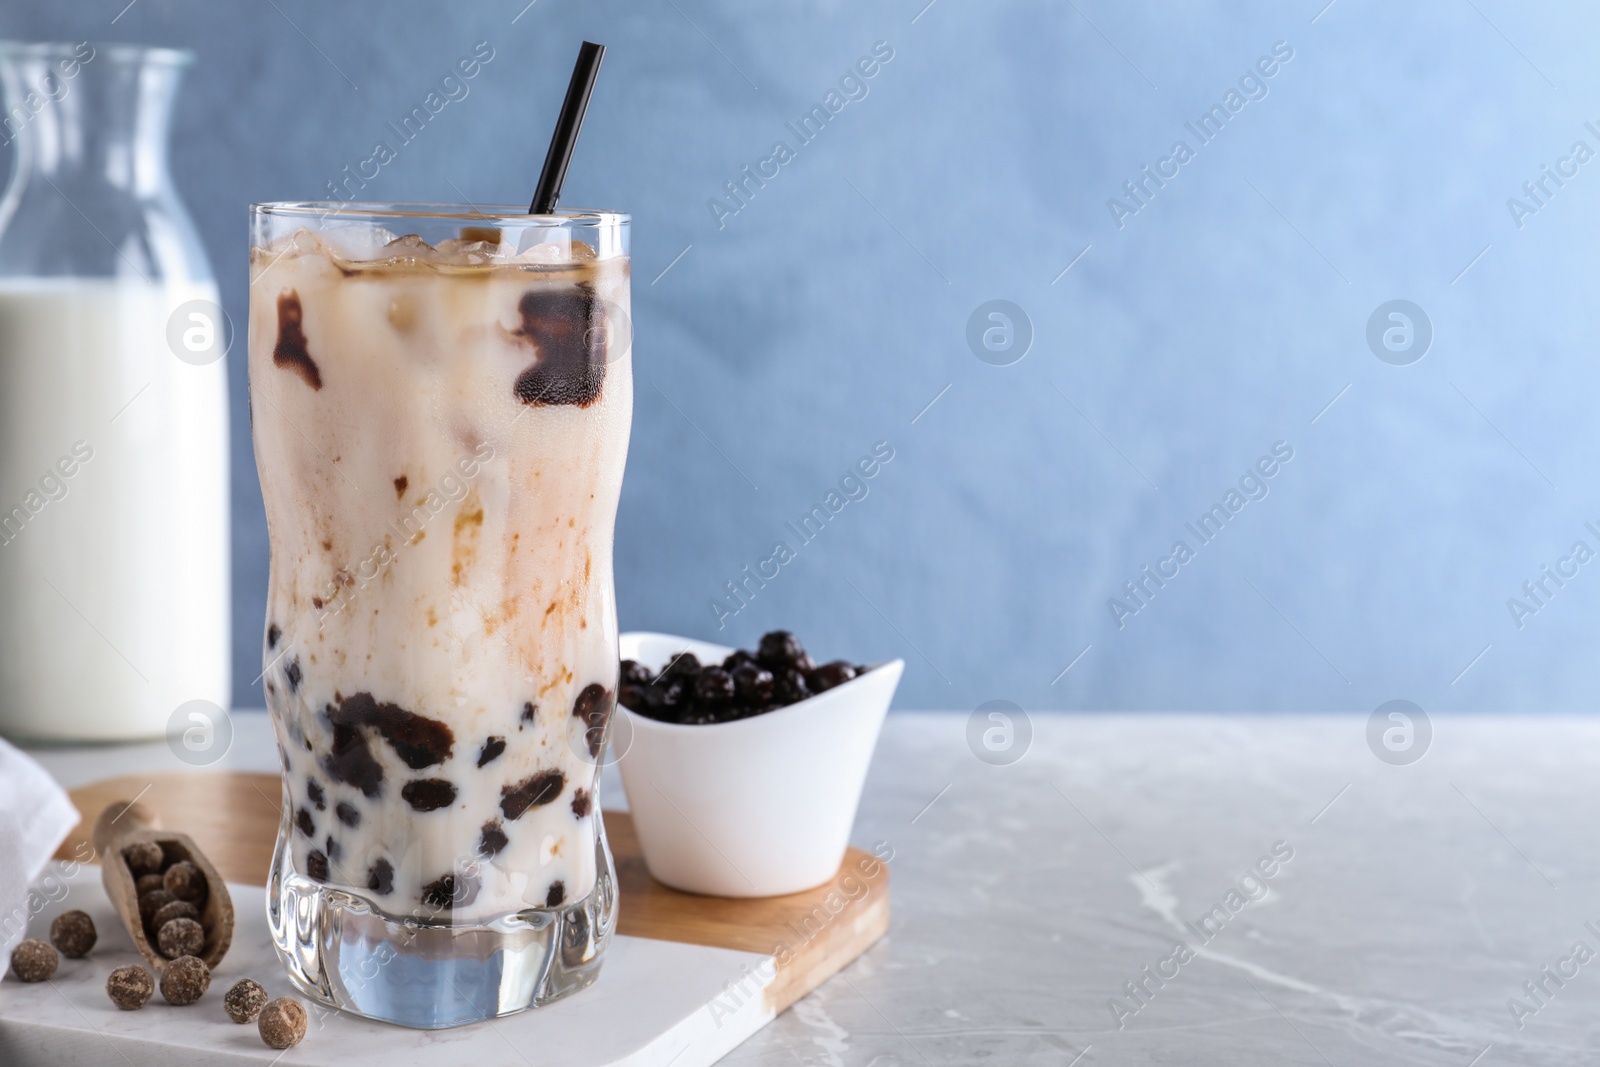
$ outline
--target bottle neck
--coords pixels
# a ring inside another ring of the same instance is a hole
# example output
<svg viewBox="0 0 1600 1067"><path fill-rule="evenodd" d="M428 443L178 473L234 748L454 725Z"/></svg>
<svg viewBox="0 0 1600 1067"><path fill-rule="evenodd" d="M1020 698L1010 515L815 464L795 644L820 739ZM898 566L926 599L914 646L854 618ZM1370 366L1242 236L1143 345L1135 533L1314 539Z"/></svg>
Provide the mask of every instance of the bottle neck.
<svg viewBox="0 0 1600 1067"><path fill-rule="evenodd" d="M170 187L167 154L170 113L182 69L169 51L121 47L83 45L0 53L0 81L4 90L5 115L0 116L0 144L10 143L16 150L16 186L47 181L72 201L75 193L118 194L144 199L164 195Z"/></svg>

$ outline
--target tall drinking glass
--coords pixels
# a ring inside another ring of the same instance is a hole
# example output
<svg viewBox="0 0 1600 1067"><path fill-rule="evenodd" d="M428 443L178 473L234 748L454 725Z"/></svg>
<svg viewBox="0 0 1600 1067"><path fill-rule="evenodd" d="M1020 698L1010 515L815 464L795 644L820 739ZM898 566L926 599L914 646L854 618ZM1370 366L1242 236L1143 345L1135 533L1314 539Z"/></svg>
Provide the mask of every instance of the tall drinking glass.
<svg viewBox="0 0 1600 1067"><path fill-rule="evenodd" d="M591 210L530 217L513 208L460 209L445 205L287 203L252 207L249 367L253 437L272 550L263 679L283 766L283 813L267 896L274 943L297 987L323 1002L370 1017L427 1029L459 1025L545 1003L593 982L615 922L616 894L596 789L619 671L611 543L632 418L629 217Z"/></svg>

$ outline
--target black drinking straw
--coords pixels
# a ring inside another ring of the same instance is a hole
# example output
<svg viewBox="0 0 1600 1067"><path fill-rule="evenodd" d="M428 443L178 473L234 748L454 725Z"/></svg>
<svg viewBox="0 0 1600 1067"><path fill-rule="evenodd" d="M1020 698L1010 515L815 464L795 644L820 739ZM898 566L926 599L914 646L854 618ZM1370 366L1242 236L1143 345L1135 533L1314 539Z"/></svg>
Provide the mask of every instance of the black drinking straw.
<svg viewBox="0 0 1600 1067"><path fill-rule="evenodd" d="M581 47L528 214L539 215L550 214L555 211L570 159L581 128L588 103L605 50L603 45L585 41Z"/></svg>

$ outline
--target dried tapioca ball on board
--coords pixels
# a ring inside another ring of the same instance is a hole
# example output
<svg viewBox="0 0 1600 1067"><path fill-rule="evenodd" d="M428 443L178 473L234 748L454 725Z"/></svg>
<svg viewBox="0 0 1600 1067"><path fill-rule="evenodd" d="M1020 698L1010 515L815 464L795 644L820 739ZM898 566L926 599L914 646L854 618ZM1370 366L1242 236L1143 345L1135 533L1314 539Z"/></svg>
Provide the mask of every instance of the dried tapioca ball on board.
<svg viewBox="0 0 1600 1067"><path fill-rule="evenodd" d="M21 942L13 951L11 958L11 970L21 982L32 983L45 981L54 975L59 962L56 949L47 942L35 939L28 939Z"/></svg>
<svg viewBox="0 0 1600 1067"><path fill-rule="evenodd" d="M210 981L210 968L199 958L192 956L181 956L167 965L161 976L159 985L162 995L170 1005L185 1006L197 1002L208 989Z"/></svg>
<svg viewBox="0 0 1600 1067"><path fill-rule="evenodd" d="M265 1005L258 1016L258 1030L264 1042L273 1049L286 1049L299 1043L305 1036L308 1020L305 1008L294 998L280 998Z"/></svg>
<svg viewBox="0 0 1600 1067"><path fill-rule="evenodd" d="M256 1020L270 999L263 986L252 979L246 978L235 983L227 992L224 999L224 1009L233 1021L240 1024L248 1023Z"/></svg>
<svg viewBox="0 0 1600 1067"><path fill-rule="evenodd" d="M116 968L107 980L106 989L109 997L120 1010L129 1011L141 1009L149 999L155 988L154 978L148 970L135 964Z"/></svg>
<svg viewBox="0 0 1600 1067"><path fill-rule="evenodd" d="M91 917L81 910L71 910L56 917L50 928L50 942L67 958L84 958L97 942L97 932Z"/></svg>

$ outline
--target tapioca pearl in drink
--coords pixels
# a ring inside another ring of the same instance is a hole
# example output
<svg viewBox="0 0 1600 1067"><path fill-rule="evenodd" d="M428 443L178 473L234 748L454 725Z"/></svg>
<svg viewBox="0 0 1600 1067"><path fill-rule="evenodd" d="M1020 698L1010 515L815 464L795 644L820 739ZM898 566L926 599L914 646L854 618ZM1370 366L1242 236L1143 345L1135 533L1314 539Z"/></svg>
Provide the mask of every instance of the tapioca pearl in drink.
<svg viewBox="0 0 1600 1067"><path fill-rule="evenodd" d="M394 887L394 868L388 859L378 858L369 869L366 884L367 890L386 896L392 894Z"/></svg>
<svg viewBox="0 0 1600 1067"><path fill-rule="evenodd" d="M313 849L307 855L304 873L309 878L320 883L325 883L329 881L329 864L326 856L321 850Z"/></svg>
<svg viewBox="0 0 1600 1067"><path fill-rule="evenodd" d="M316 834L316 828L314 819L309 810L302 807L297 812L295 819L295 824L300 833L309 838L314 838Z"/></svg>
<svg viewBox="0 0 1600 1067"><path fill-rule="evenodd" d="M477 767L482 768L497 758L505 751L507 745L506 738L499 736L491 736L485 742L479 754L477 761Z"/></svg>
<svg viewBox="0 0 1600 1067"><path fill-rule="evenodd" d="M299 294L291 289L280 294L277 301L278 325L278 339L272 354L274 364L297 373L312 389L320 391L323 385L320 370L310 354L304 330L304 314Z"/></svg>
<svg viewBox="0 0 1600 1067"><path fill-rule="evenodd" d="M503 786L500 805L505 818L512 821L519 819L529 809L550 803L562 793L565 785L565 776L560 770L546 770L518 782Z"/></svg>
<svg viewBox="0 0 1600 1067"><path fill-rule="evenodd" d="M599 398L606 373L606 336L604 307L589 283L581 282L569 286L533 288L524 293L517 306L522 323L516 334L532 344L538 359L517 377L513 394L525 404L590 406Z"/></svg>
<svg viewBox="0 0 1600 1067"><path fill-rule="evenodd" d="M587 817L592 809L593 796L590 792L581 788L574 790L571 808L575 816L580 819Z"/></svg>
<svg viewBox="0 0 1600 1067"><path fill-rule="evenodd" d="M614 698L611 691L599 683L592 683L581 690L574 702L573 715L584 724L586 741L591 758L596 757L603 741L605 728L614 707Z"/></svg>
<svg viewBox="0 0 1600 1067"><path fill-rule="evenodd" d="M475 875L464 873L451 873L441 877L423 887L420 896L420 903L428 908L441 911L470 906L476 899L481 889L481 882Z"/></svg>
<svg viewBox="0 0 1600 1067"><path fill-rule="evenodd" d="M564 903L566 895L564 882L558 879L551 882L547 890L545 904L546 908L555 908Z"/></svg>
<svg viewBox="0 0 1600 1067"><path fill-rule="evenodd" d="M377 796L381 788L384 776L383 767L372 754L365 733L357 727L347 724L334 723L332 727L331 749L323 761L323 769L332 780L353 786L365 796L371 798Z"/></svg>
<svg viewBox="0 0 1600 1067"><path fill-rule="evenodd" d="M445 779L432 778L407 781L401 788L401 797L417 812L430 812L453 805L457 796L457 789L453 783Z"/></svg>
<svg viewBox="0 0 1600 1067"><path fill-rule="evenodd" d="M497 821L491 820L482 826L477 850L479 855L485 857L495 856L504 850L510 842L501 824Z"/></svg>
<svg viewBox="0 0 1600 1067"><path fill-rule="evenodd" d="M355 828L360 826L362 819L361 812L347 801L339 801L335 807L335 814L339 821L348 827Z"/></svg>
<svg viewBox="0 0 1600 1067"><path fill-rule="evenodd" d="M403 709L396 704L377 701L369 692L358 692L342 700L329 716L334 726L373 727L408 767L418 770L442 763L452 755L455 732L445 723Z"/></svg>

